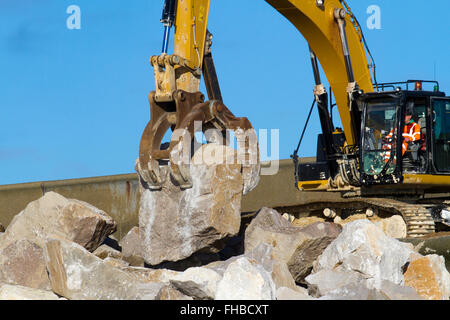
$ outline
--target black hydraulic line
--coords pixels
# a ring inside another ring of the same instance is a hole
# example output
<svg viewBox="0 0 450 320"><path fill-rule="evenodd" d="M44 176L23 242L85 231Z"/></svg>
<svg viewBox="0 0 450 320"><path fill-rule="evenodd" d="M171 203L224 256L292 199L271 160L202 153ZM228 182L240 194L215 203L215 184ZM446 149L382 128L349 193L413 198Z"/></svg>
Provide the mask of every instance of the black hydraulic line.
<svg viewBox="0 0 450 320"><path fill-rule="evenodd" d="M203 60L203 64L202 68L205 86L206 88L209 100L215 100L223 102L223 100L217 75L213 59L211 48L209 46L209 50L205 50L205 54ZM207 41L213 39L211 34L207 29L207 33L206 37Z"/></svg>
<svg viewBox="0 0 450 320"><path fill-rule="evenodd" d="M290 156L293 160L294 165L294 169L295 187L298 188L299 176L298 165L298 161L299 157L298 156L298 152L301 146L302 141L311 116L313 110L316 103L316 99L314 99L307 118L306 122L301 135L300 140L296 149L292 155Z"/></svg>
<svg viewBox="0 0 450 320"><path fill-rule="evenodd" d="M336 152L336 148L333 135L334 129L333 123L328 109L328 95L324 88L321 82L317 57L310 47L309 47L314 76L316 84L315 96L317 103L319 115L324 141L323 141L329 169L332 176L337 175L337 167L334 159L333 158Z"/></svg>
<svg viewBox="0 0 450 320"><path fill-rule="evenodd" d="M316 85L320 85L321 83L320 73L319 71L317 58L315 54L312 50L310 46L309 48L310 54L313 71L315 82Z"/></svg>
<svg viewBox="0 0 450 320"><path fill-rule="evenodd" d="M349 49L347 37L345 29L345 21L343 18L339 18L338 21L339 30L340 32L342 45L346 69L348 77L348 82L351 83L355 82L355 81L352 64Z"/></svg>
<svg viewBox="0 0 450 320"><path fill-rule="evenodd" d="M164 26L164 32L162 50L163 54L168 52L169 41L170 37L170 30L173 25L174 25L176 17L176 10L177 0L165 0L162 15L162 17L160 21Z"/></svg>
<svg viewBox="0 0 450 320"><path fill-rule="evenodd" d="M294 156L298 155L298 152L299 150L304 137L305 132L307 127L315 105L316 101L316 99L314 99L310 110L304 127L302 132L301 137L296 150L295 149L293 157Z"/></svg>
<svg viewBox="0 0 450 320"><path fill-rule="evenodd" d="M365 38L364 33L358 20L354 14L352 12L345 0L340 0L341 4L345 7L347 11L350 15L356 24L361 36L361 38L368 54L370 58L372 67L374 84L378 92L378 83L376 75L376 64L374 58L372 54Z"/></svg>

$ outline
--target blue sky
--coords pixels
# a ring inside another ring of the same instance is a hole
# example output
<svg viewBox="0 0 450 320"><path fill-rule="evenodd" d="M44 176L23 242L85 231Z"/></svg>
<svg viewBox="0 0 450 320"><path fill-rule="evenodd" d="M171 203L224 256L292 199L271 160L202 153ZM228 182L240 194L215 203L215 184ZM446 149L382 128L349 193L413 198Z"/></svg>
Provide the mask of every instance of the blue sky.
<svg viewBox="0 0 450 320"><path fill-rule="evenodd" d="M160 54L163 28L160 21L163 0L0 0L0 184L6 184L120 174L134 172L134 162L138 155L140 136L149 119L148 93L154 89L153 71L149 63L150 55ZM312 100L313 78L306 43L298 31L268 4L261 0L214 0L211 6L209 28L214 35L213 54L225 103L235 115L248 117L256 129L279 129L280 139L279 158L287 160L296 146ZM348 0L349 4L361 23L368 43L377 64L378 81L400 81L416 78L439 80L443 91L450 92L449 29L450 1L431 0L426 2L419 0ZM300 153L300 156L315 156L316 136L320 129L317 113L315 111ZM67 7L74 4L81 8L81 30L70 30L66 27ZM381 8L381 29L369 30L365 21L370 17L366 10L372 4ZM279 63L281 57L290 63Z"/></svg>

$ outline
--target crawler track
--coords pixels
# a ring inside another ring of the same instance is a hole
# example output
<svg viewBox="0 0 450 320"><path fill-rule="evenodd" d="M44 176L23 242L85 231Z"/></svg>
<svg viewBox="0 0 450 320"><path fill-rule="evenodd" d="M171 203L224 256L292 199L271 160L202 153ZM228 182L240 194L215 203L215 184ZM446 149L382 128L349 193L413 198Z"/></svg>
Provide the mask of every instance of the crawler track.
<svg viewBox="0 0 450 320"><path fill-rule="evenodd" d="M407 227L407 237L412 238L420 238L435 232L435 223L430 211L424 205L416 204L411 204L392 199L382 198L352 198L331 202L327 201L327 202L316 201L293 207L284 207L276 208L283 212L289 212L293 213L297 212L307 212L322 211L326 208L329 208L339 212L343 210L350 211L355 211L371 208L376 212L378 211L382 212L386 215L401 215L406 223Z"/></svg>

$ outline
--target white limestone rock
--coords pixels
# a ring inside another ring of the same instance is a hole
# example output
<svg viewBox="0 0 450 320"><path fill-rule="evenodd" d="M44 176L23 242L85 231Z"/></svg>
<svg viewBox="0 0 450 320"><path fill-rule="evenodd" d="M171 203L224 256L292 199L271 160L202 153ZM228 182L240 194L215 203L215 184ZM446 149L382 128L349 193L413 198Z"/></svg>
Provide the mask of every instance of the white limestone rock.
<svg viewBox="0 0 450 320"><path fill-rule="evenodd" d="M404 281L403 274L403 267L410 261L413 256L417 255L410 246L384 235L383 231L368 220L358 220L345 225L341 234L327 247L314 264L313 273L316 273L324 269L339 271L356 271L366 278L376 287L383 280L387 280L397 284L403 285Z"/></svg>
<svg viewBox="0 0 450 320"><path fill-rule="evenodd" d="M260 265L255 261L244 257L240 257L228 265L221 281L219 282L215 299L218 300L274 300L276 297L276 287L269 273Z"/></svg>

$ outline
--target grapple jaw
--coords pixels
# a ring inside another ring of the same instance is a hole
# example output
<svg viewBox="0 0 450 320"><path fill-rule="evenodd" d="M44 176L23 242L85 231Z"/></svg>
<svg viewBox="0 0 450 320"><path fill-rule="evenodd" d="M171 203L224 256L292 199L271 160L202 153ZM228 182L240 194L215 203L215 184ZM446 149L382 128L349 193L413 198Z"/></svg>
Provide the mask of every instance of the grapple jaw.
<svg viewBox="0 0 450 320"><path fill-rule="evenodd" d="M259 149L256 132L247 118L237 118L232 113L222 102L215 100L204 102L204 96L201 92L191 93L180 90L176 90L173 95L173 101L158 102L155 98L155 92L150 93L151 118L143 133L140 145L139 158L136 164L136 170L144 182L148 185L149 189L157 190L161 189L163 182L159 170L160 164L167 164L173 178L182 189L192 188L192 178L189 170L196 145L195 134L199 132L203 132L208 142L223 145L229 145L228 131L234 132L238 146L234 162L241 164L243 178L244 182L243 193L246 194L255 188L259 181L260 167ZM160 145L166 133L171 127L172 135L170 144Z"/></svg>

